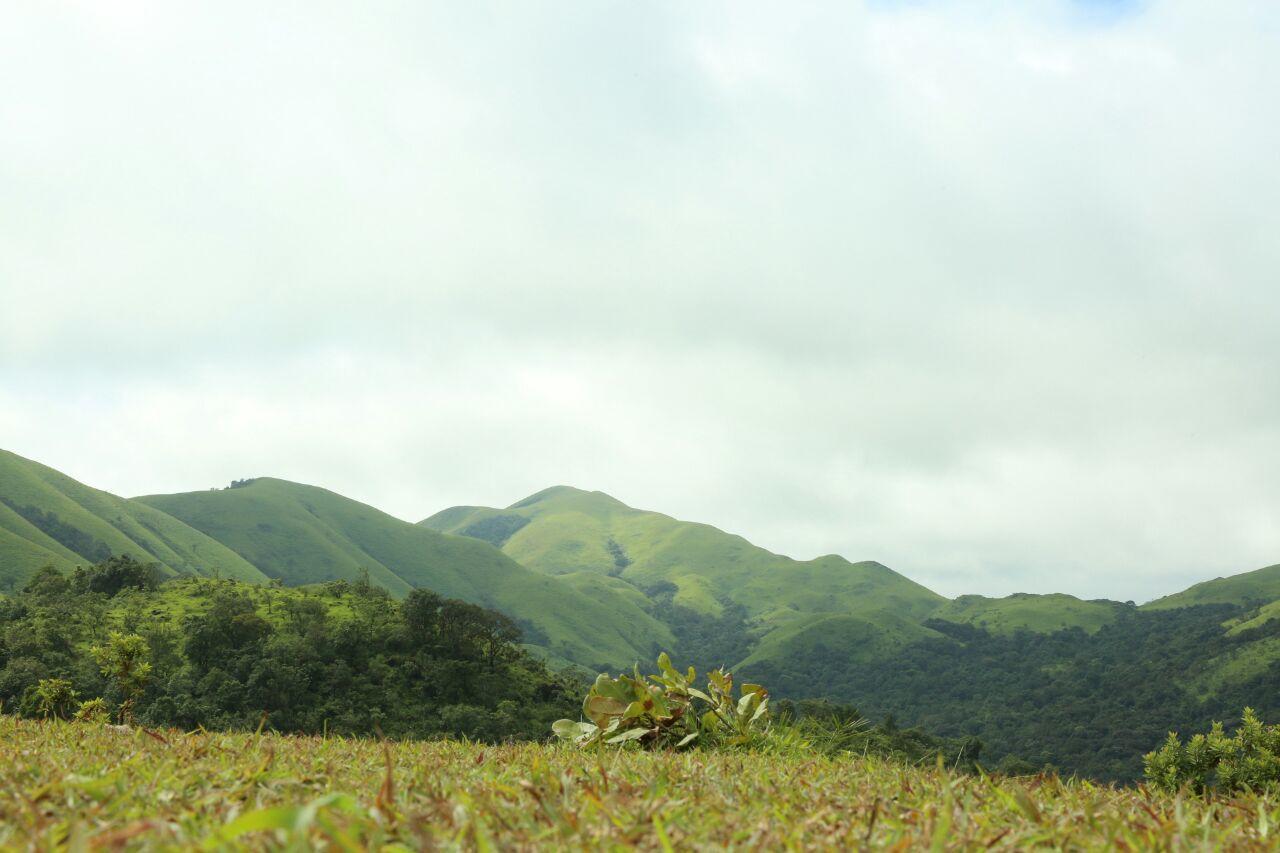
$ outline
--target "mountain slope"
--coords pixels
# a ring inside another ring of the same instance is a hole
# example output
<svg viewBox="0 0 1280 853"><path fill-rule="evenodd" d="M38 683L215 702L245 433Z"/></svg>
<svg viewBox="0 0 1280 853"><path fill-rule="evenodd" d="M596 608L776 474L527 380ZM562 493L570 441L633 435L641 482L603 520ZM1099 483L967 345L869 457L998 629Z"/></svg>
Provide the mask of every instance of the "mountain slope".
<svg viewBox="0 0 1280 853"><path fill-rule="evenodd" d="M421 522L424 527L488 540L521 564L553 576L582 570L620 578L641 589L668 582L676 587L674 602L709 615L719 615L727 600L744 605L752 616L766 617L778 611L843 613L886 608L904 616L923 618L945 602L945 598L875 562L851 563L835 554L804 562L766 551L739 537L704 524L680 521L659 513L633 509L605 494L555 486L502 510L479 508L447 510Z"/></svg>
<svg viewBox="0 0 1280 853"><path fill-rule="evenodd" d="M805 562L778 555L708 525L676 520L663 514L634 509L605 494L561 486L544 490L507 508L455 507L420 522L424 527L480 539L497 546L519 563L548 575L607 578L632 590L677 636L686 655L709 655L717 663L733 665L746 658L755 663L777 655L795 659L823 630L835 630L843 639L835 643L846 647L856 639L876 636L876 642L896 645L917 632L930 633L918 624L947 601L942 597L875 562L852 563L834 554Z"/></svg>
<svg viewBox="0 0 1280 853"><path fill-rule="evenodd" d="M428 588L441 594L501 610L522 624L528 642L553 658L586 666L626 666L648 657L669 632L627 596L606 588L587 589L585 584L532 572L488 544L466 537L447 535L399 520L371 507L320 488L263 477L233 489L140 497L135 502L165 511L233 549L266 574L291 586L339 579L356 580L366 570L371 581L400 596L417 587Z"/></svg>
<svg viewBox="0 0 1280 853"><path fill-rule="evenodd" d="M49 563L63 570L95 562L113 554L129 554L141 560L158 563L165 574L214 574L255 583L267 580L263 574L231 550L163 512L90 487L45 466L0 449L0 588L14 588L41 566Z"/></svg>
<svg viewBox="0 0 1280 853"><path fill-rule="evenodd" d="M1208 604L1258 605L1280 599L1280 564L1225 578L1219 578L1194 585L1181 592L1161 598L1143 605L1143 609L1154 610Z"/></svg>
<svg viewBox="0 0 1280 853"><path fill-rule="evenodd" d="M1114 621L1128 606L1117 602L1097 600L1088 601L1064 594L1038 594L1016 593L999 599L976 595L963 595L947 603L932 614L932 618L955 623L971 624L998 634L1006 634L1021 630L1044 633L1076 627L1091 633Z"/></svg>

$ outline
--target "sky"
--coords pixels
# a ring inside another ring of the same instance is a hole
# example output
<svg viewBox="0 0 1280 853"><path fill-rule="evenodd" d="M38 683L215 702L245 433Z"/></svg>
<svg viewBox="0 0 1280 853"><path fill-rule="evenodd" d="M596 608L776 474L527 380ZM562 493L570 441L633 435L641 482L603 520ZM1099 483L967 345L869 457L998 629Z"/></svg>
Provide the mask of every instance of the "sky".
<svg viewBox="0 0 1280 853"><path fill-rule="evenodd" d="M714 524L798 559L829 553L879 561L947 595L1053 591L1142 602L1201 580L1280 563L1280 4L1265 0L786 3L216 3L88 0L5 6L0 42L0 446L121 495L187 491L268 474L324 486L413 522L453 504L507 505L553 483L603 490L632 505Z"/></svg>

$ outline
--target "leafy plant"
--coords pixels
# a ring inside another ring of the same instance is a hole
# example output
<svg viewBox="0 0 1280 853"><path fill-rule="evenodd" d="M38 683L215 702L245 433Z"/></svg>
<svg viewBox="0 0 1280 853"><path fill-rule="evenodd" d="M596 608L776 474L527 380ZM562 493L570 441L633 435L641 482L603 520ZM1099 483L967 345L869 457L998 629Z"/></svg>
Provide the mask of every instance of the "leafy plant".
<svg viewBox="0 0 1280 853"><path fill-rule="evenodd" d="M120 712L122 723L130 722L133 704L142 694L150 677L152 666L146 659L149 650L145 639L137 634L125 634L119 631L111 631L105 646L94 646L90 650L103 675L111 678L123 697Z"/></svg>
<svg viewBox="0 0 1280 853"><path fill-rule="evenodd" d="M74 718L76 722L98 723L105 722L109 717L110 712L107 703L99 697L82 702L75 713Z"/></svg>
<svg viewBox="0 0 1280 853"><path fill-rule="evenodd" d="M69 680L61 678L40 679L36 687L37 708L43 716L64 719L77 698L77 694Z"/></svg>
<svg viewBox="0 0 1280 853"><path fill-rule="evenodd" d="M556 735L584 747L605 743L618 744L633 742L648 748L682 748L698 742L703 744L746 745L763 738L768 728L769 693L759 684L742 684L739 697L733 697L733 674L717 669L709 672L705 691L695 687L696 671L693 666L684 672L676 670L665 651L658 658L659 675L642 676L636 667L631 675L622 674L615 678L600 673L583 701L583 714L589 721L558 720L552 728Z"/></svg>
<svg viewBox="0 0 1280 853"><path fill-rule="evenodd" d="M1161 748L1146 755L1144 761L1146 776L1153 785L1168 791L1177 791L1185 786L1202 793L1212 788L1224 791L1262 791L1280 788L1280 725L1264 725L1250 708L1245 708L1242 724L1233 737L1227 737L1221 723L1215 723L1208 734L1196 734L1184 745L1175 732L1170 734Z"/></svg>

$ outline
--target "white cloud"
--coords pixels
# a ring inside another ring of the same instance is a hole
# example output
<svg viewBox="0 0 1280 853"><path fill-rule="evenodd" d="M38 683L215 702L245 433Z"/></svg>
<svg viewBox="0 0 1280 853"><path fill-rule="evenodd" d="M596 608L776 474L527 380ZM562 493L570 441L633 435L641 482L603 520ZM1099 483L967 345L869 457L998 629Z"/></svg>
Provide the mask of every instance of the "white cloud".
<svg viewBox="0 0 1280 853"><path fill-rule="evenodd" d="M1280 288L1280 212L1280 102L1269 96L1280 13L1264 2L1223 8L1166 0L1101 19L1049 0L1032 4L589 6L222 5L202 10L169 4L39 6L10 14L1 41L0 139L0 444L122 494L203 487L262 473L316 482L415 519L450 503L507 503L555 481L606 489L633 503L724 525L780 552L877 558L944 592L1052 591L1140 599L1280 559Z"/></svg>

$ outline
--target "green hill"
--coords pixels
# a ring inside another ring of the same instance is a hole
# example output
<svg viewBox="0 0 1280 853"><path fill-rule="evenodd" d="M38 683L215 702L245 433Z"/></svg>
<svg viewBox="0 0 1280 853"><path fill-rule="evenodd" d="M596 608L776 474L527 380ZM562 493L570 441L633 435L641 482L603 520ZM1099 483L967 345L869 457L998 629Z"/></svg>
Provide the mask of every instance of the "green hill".
<svg viewBox="0 0 1280 853"><path fill-rule="evenodd" d="M634 509L605 494L561 486L547 489L504 509L465 507L450 508L420 523L427 528L464 535L496 545L516 561L549 576L610 578L617 589L630 588L636 604L645 604L682 640L685 653L732 665L746 658L755 663L775 655L798 656L822 630L814 625L838 626L845 645L876 633L878 642L896 644L904 633L927 631L918 625L946 601L943 597L875 562L853 563L833 555L802 561L775 554L712 526L676 520L663 514Z"/></svg>
<svg viewBox="0 0 1280 853"><path fill-rule="evenodd" d="M1205 604L1231 604L1255 606L1280 599L1280 564L1225 578L1219 578L1194 585L1181 592L1161 598L1143 605L1144 609L1154 610Z"/></svg>
<svg viewBox="0 0 1280 853"><path fill-rule="evenodd" d="M262 477L232 489L139 497L134 502L166 512L231 548L267 575L291 586L341 579L356 580L366 571L371 581L400 596L417 586L502 611L522 624L529 644L554 660L587 666L625 666L651 656L655 644L669 637L669 631L638 605L635 599L600 584L548 576L525 568L490 545L471 538L444 534L397 519L373 508L321 488Z"/></svg>
<svg viewBox="0 0 1280 853"><path fill-rule="evenodd" d="M252 582L264 582L265 576L237 553L163 512L87 486L48 467L0 449L0 589L14 589L42 565L50 564L65 570L99 561L113 554L127 554L144 561L158 563L165 574L217 575Z"/></svg>
<svg viewBox="0 0 1280 853"><path fill-rule="evenodd" d="M1101 600L1087 601L1065 594L1036 595L1022 592L998 599L977 595L963 595L947 603L932 614L932 618L950 622L972 624L994 633L1006 634L1019 630L1046 633L1078 626L1091 634L1114 621L1127 606L1121 603Z"/></svg>

